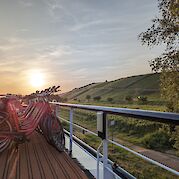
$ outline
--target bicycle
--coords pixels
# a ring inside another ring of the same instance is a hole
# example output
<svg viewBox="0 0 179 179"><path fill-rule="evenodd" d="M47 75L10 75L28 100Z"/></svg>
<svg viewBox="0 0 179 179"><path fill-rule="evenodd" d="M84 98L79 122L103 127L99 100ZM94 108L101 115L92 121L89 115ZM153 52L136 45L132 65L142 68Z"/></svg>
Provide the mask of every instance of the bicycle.
<svg viewBox="0 0 179 179"><path fill-rule="evenodd" d="M23 110L22 106L16 98L10 97L5 97L5 104L6 108L4 112L2 110L0 113L0 153L9 147L10 143L14 141L17 145L24 142L29 141L28 137L36 130L40 131L44 136L48 142L57 148L60 152L64 151L65 147L65 137L62 125L55 114L55 110L52 108L48 102L47 97L51 94L58 91L59 86L57 87L53 87L40 92L36 92L33 99L27 107Z"/></svg>

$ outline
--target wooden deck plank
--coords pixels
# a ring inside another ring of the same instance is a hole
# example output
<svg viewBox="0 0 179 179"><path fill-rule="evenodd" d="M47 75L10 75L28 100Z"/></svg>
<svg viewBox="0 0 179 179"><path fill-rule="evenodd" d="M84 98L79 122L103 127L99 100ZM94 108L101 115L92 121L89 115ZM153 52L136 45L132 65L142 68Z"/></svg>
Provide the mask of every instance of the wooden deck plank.
<svg viewBox="0 0 179 179"><path fill-rule="evenodd" d="M87 179L86 175L76 163L64 152L60 152L46 142L45 138L40 134L36 132L30 137L30 142L19 145L18 150L16 148L13 144L7 150L0 154L0 178L3 179Z"/></svg>

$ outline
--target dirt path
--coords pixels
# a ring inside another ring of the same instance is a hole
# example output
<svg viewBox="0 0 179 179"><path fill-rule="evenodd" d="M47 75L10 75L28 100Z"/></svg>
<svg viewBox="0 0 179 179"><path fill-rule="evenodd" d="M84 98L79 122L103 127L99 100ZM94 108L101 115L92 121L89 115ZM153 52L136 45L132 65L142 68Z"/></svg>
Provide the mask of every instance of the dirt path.
<svg viewBox="0 0 179 179"><path fill-rule="evenodd" d="M125 141L115 138L117 139L113 139L117 142L125 146L126 146L135 151L146 156L146 157L150 157L149 158L159 162L173 169L174 169L179 172L179 157L177 157L173 155L156 151L149 149L144 148L130 143L130 142Z"/></svg>

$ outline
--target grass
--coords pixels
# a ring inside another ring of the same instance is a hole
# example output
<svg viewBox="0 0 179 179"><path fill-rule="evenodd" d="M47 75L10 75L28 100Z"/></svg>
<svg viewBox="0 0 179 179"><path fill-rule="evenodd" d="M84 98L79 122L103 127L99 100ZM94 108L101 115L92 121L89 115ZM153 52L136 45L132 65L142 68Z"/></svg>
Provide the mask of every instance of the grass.
<svg viewBox="0 0 179 179"><path fill-rule="evenodd" d="M81 103L80 104L92 105L103 106L114 107L125 108L136 109L149 110L160 111L164 112L167 111L167 107L163 104L157 105L144 104L130 103L132 104L126 103L127 104L123 103L122 104L118 103L111 103L104 101L94 102L96 101L92 101L88 102L80 102ZM69 101L69 103L78 104L79 104L80 103L78 102L76 101Z"/></svg>
<svg viewBox="0 0 179 179"><path fill-rule="evenodd" d="M149 102L158 103L163 102L160 98L159 85L160 83L159 74L148 74L144 75L141 75L123 78L112 81L106 82L97 83L84 86L85 87L76 88L73 90L64 94L63 93L63 98L66 98L71 101L86 102L86 96L89 95L91 96L91 100L96 96L101 96L102 100L103 101L107 101L107 98L113 98L113 101L117 103L122 102L120 101L124 102L125 97L131 95L134 99L138 96L147 96Z"/></svg>

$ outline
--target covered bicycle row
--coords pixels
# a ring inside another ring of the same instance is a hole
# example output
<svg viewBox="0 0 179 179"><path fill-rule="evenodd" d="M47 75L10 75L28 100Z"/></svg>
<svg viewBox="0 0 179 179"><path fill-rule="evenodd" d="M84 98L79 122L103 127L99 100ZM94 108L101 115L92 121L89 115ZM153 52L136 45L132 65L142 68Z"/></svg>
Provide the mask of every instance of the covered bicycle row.
<svg viewBox="0 0 179 179"><path fill-rule="evenodd" d="M0 97L0 152L2 152L8 148L10 144L14 143L18 147L19 144L30 141L30 136L35 130L43 134L46 140L60 151L64 151L65 147L65 139L62 125L55 115L55 110L48 102L46 97L51 94L58 91L59 86L57 87L53 87L44 91L40 92L37 91L33 99L29 100L27 105L21 104L20 100L15 96L12 95Z"/></svg>

